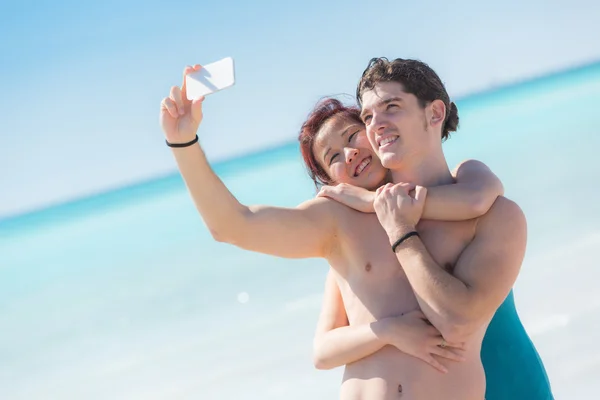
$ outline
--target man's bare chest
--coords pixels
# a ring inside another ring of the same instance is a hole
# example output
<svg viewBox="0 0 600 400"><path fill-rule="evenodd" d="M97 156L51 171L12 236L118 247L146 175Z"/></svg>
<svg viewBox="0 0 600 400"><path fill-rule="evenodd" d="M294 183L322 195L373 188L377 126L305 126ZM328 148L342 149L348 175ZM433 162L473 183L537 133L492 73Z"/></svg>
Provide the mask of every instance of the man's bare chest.
<svg viewBox="0 0 600 400"><path fill-rule="evenodd" d="M404 270L391 248L390 239L379 223L375 214L363 214L350 225L356 228L346 231L340 259L333 266L339 274L339 285L350 320L363 321L397 315L415 309L418 305L410 284ZM424 221L418 227L420 237L434 261L451 273L462 251L472 238L474 230L474 221L456 222Z"/></svg>
<svg viewBox="0 0 600 400"><path fill-rule="evenodd" d="M389 237L379 223L375 214L361 214L351 219L347 218L341 251L341 255L345 260L347 274L370 275L376 275L382 279L387 279L396 276L396 271L401 267L390 244L395 239ZM416 227L420 239L435 262L447 269L452 270L462 252L471 241L474 236L476 220L458 221L445 221L423 220Z"/></svg>

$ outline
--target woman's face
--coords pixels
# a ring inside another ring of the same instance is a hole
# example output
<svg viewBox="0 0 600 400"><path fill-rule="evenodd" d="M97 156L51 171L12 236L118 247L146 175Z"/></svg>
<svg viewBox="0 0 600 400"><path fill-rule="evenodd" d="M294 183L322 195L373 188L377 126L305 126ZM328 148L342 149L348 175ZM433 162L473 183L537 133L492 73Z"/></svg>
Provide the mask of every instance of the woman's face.
<svg viewBox="0 0 600 400"><path fill-rule="evenodd" d="M367 138L364 124L355 121L346 117L339 116L332 118L323 125L317 134L313 148L316 160L334 182L334 184L345 183L371 190L379 187L384 180L388 171L382 165L379 159L374 152Z"/></svg>

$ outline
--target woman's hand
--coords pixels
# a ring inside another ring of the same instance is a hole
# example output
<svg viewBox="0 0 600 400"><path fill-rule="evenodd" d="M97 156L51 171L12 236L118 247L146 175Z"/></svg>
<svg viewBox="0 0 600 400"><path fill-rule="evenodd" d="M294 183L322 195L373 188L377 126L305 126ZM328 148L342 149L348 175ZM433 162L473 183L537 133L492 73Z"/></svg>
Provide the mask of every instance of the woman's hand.
<svg viewBox="0 0 600 400"><path fill-rule="evenodd" d="M420 359L431 365L433 367L443 373L448 372L446 368L433 356L435 355L453 361L463 361L466 359L461 355L464 348L464 344L458 343L450 343L445 341L438 330L433 326L429 322L423 313L419 310L415 310L398 317L393 317L382 319L383 325L382 339L390 345L394 346L403 352Z"/></svg>

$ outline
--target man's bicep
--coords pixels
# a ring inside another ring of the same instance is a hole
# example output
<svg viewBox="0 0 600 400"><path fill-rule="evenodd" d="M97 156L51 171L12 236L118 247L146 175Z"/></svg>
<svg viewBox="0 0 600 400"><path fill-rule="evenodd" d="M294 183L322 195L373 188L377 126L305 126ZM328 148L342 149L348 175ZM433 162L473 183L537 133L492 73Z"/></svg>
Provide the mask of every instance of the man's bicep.
<svg viewBox="0 0 600 400"><path fill-rule="evenodd" d="M527 236L526 220L520 208L513 202L501 196L487 214L478 221L475 237L471 243L462 253L455 268L454 275L466 285L470 293L469 304L465 304L466 318L472 321L479 321L491 318L511 290L519 274L525 251Z"/></svg>

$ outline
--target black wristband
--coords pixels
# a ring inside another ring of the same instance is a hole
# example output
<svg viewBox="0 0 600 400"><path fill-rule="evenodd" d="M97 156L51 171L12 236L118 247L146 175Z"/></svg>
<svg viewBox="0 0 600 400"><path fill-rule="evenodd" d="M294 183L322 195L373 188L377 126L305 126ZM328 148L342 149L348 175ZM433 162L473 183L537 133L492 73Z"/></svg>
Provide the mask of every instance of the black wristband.
<svg viewBox="0 0 600 400"><path fill-rule="evenodd" d="M401 244L407 239L413 236L419 236L419 235L417 231L412 231L407 233L400 238L392 245L392 249L395 254L397 247Z"/></svg>
<svg viewBox="0 0 600 400"><path fill-rule="evenodd" d="M192 145L198 142L198 137L196 134L196 136L193 140L186 143L169 143L166 139L165 141L168 147L177 148L187 147Z"/></svg>

